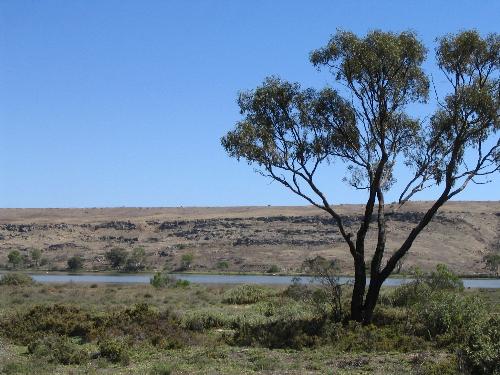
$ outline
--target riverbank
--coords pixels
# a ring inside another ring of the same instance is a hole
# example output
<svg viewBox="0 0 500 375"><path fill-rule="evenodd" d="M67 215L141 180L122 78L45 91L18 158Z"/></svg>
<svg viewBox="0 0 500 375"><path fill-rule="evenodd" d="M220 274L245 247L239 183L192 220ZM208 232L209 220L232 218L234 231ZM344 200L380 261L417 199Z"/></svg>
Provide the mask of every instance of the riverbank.
<svg viewBox="0 0 500 375"><path fill-rule="evenodd" d="M237 274L219 274L173 273L169 273L172 277L198 284L247 284L270 285L290 285L298 278L300 282L305 284L317 282L313 276L301 276L271 275L267 274L261 275ZM121 273L109 274L81 273L31 273L27 272L36 282L48 284L53 283L91 283L104 284L108 283L115 284L149 284L153 274L142 273L128 274ZM479 288L500 289L500 278L480 278L474 279L466 278L462 278L465 288ZM407 278L400 277L396 278L388 278L383 285L387 286L398 286L412 281L412 278ZM353 277L340 276L338 281L342 284L349 284L353 282Z"/></svg>

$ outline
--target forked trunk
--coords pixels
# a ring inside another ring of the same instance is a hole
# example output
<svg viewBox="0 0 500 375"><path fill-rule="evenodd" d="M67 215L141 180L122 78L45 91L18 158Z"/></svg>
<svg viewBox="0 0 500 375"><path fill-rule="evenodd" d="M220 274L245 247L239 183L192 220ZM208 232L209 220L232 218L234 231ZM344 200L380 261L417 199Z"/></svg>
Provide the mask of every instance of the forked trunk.
<svg viewBox="0 0 500 375"><path fill-rule="evenodd" d="M363 303L366 285L366 273L365 266L363 261L355 261L355 276L354 281L353 292L351 302L351 319L359 322L363 322Z"/></svg>
<svg viewBox="0 0 500 375"><path fill-rule="evenodd" d="M374 309L377 303L381 287L384 280L379 276L370 279L370 283L368 291L364 302L363 313L363 324L369 324L372 322Z"/></svg>

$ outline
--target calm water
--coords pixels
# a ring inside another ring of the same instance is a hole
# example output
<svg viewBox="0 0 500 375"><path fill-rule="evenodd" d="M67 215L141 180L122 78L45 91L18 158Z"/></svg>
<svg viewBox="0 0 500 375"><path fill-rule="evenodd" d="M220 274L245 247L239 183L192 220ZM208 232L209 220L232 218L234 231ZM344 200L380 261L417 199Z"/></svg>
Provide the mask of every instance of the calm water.
<svg viewBox="0 0 500 375"><path fill-rule="evenodd" d="M61 274L34 274L30 275L38 282L43 283L67 283L71 282L78 283L105 283L128 284L148 284L152 275L148 274L136 275L123 274L115 275L70 274ZM255 275L201 275L171 274L176 278L190 281L194 283L209 284L262 284L285 285L292 283L292 276L277 276L271 275L267 276ZM500 288L500 279L463 279L465 288ZM411 281L411 279L394 278L386 279L385 286L397 286ZM343 283L350 282L353 278L343 277L339 280ZM301 277L301 281L306 283L311 281L311 277Z"/></svg>

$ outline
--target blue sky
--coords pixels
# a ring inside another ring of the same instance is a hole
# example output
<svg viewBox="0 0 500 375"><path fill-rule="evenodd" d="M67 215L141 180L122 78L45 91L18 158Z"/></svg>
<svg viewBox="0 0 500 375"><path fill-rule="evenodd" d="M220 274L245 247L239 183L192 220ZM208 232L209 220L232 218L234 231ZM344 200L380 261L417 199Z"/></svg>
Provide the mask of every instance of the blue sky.
<svg viewBox="0 0 500 375"><path fill-rule="evenodd" d="M334 82L328 74L317 72L308 61L308 52L325 44L338 27L363 34L372 29L398 31L413 29L429 48L428 72L433 73L438 87L443 80L432 66L434 40L438 35L474 27L482 33L499 32L500 1L492 1L152 1L127 0L46 1L0 0L0 207L186 206L291 205L305 203L280 186L254 173L252 167L227 157L220 145L220 139L240 117L235 100L238 90L255 88L267 75L276 74L285 79L318 88ZM364 194L354 192L341 182L342 172L323 179L324 189L335 203L361 202ZM458 198L466 200L499 200L498 177L492 184L472 187ZM430 192L419 196L421 200L433 198ZM433 108L427 108L421 115L428 115Z"/></svg>

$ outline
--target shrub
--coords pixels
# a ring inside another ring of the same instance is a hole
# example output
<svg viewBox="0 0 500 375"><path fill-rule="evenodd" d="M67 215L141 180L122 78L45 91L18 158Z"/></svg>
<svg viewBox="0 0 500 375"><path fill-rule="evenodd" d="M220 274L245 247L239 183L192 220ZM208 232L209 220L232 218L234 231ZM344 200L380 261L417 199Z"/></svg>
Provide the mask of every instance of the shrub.
<svg viewBox="0 0 500 375"><path fill-rule="evenodd" d="M310 287L300 282L301 279L298 277L294 277L291 284L287 287L283 293L283 295L296 301L306 301L310 299L312 295L312 291Z"/></svg>
<svg viewBox="0 0 500 375"><path fill-rule="evenodd" d="M144 270L146 266L145 261L146 263L146 256L145 251L143 247L138 247L133 250L131 255L130 256L126 261L125 268L126 271L133 272Z"/></svg>
<svg viewBox="0 0 500 375"><path fill-rule="evenodd" d="M481 375L493 374L497 375L500 374L500 316L493 316L481 325L477 325L471 329L467 338L459 353L460 358L470 373Z"/></svg>
<svg viewBox="0 0 500 375"><path fill-rule="evenodd" d="M195 310L187 313L183 318L183 326L187 329L195 331L201 331L212 328L231 327L234 321L235 320L227 316L225 312L210 310Z"/></svg>
<svg viewBox="0 0 500 375"><path fill-rule="evenodd" d="M31 285L35 284L35 282L31 276L25 274L19 273L8 273L3 275L0 279L0 285L18 286L25 285Z"/></svg>
<svg viewBox="0 0 500 375"><path fill-rule="evenodd" d="M291 319L272 319L263 321L248 319L240 319L234 338L234 342L239 345L253 346L258 345L270 348L291 348L298 349L315 346L320 340L325 322L324 318L312 318L314 319L302 318L298 319L295 318Z"/></svg>
<svg viewBox="0 0 500 375"><path fill-rule="evenodd" d="M150 375L170 375L172 372L172 366L168 364L160 363L158 363L153 366L150 371Z"/></svg>
<svg viewBox="0 0 500 375"><path fill-rule="evenodd" d="M429 295L424 303L419 303L415 305L411 313L410 320L414 330L417 334L425 336L430 339L437 339L439 346L458 345L464 342L472 331L473 331L488 318L486 307L484 303L478 298L473 296L465 296L460 294L444 291L440 291Z"/></svg>
<svg viewBox="0 0 500 375"><path fill-rule="evenodd" d="M456 292L464 290L463 283L458 276L451 271L444 265L437 265L436 270L429 274L425 274L418 270L418 269L413 272L414 280L395 289L391 297L393 306L410 306L418 303L425 302L432 293L440 291L454 291Z"/></svg>
<svg viewBox="0 0 500 375"><path fill-rule="evenodd" d="M255 303L264 299L272 294L270 290L258 285L242 285L237 287L229 289L224 295L222 302L228 304L250 304Z"/></svg>
<svg viewBox="0 0 500 375"><path fill-rule="evenodd" d="M42 254L41 250L37 249L33 249L30 253L31 260L33 265L37 268L40 264Z"/></svg>
<svg viewBox="0 0 500 375"><path fill-rule="evenodd" d="M186 287L190 285L190 282L187 280L176 279L176 278L165 273L157 272L153 276L150 280L151 285L156 288L177 287Z"/></svg>
<svg viewBox="0 0 500 375"><path fill-rule="evenodd" d="M497 276L499 276L500 262L500 252L495 252L497 253L491 253L486 255L483 259L485 261L487 269L494 273Z"/></svg>
<svg viewBox="0 0 500 375"><path fill-rule="evenodd" d="M89 341L95 334L95 326L93 318L90 314L77 307L66 305L55 304L50 306L40 305L35 305L25 312L17 313L0 322L0 329L3 330L4 334L16 342L16 343L27 344L38 338L51 334L65 336L77 336Z"/></svg>
<svg viewBox="0 0 500 375"><path fill-rule="evenodd" d="M324 309L324 306L327 305L334 320L339 322L342 318L343 313L342 298L343 286L340 282L340 268L336 260L328 260L320 256L316 256L315 258L305 260L302 265L302 270L312 275L313 279L320 283L320 289L315 290L312 296L314 302L318 308Z"/></svg>
<svg viewBox="0 0 500 375"><path fill-rule="evenodd" d="M105 257L110 263L112 267L113 268L118 269L122 267L126 262L128 257L128 253L125 249L116 247L112 249L105 253Z"/></svg>
<svg viewBox="0 0 500 375"><path fill-rule="evenodd" d="M192 336L190 333L182 329L180 320L168 311L160 312L147 303L139 303L130 308L114 312L106 316L101 323L102 327L101 331L105 334L116 336L126 336L129 342L140 342L147 340L153 343L153 345L169 348L179 348L191 342Z"/></svg>
<svg viewBox="0 0 500 375"><path fill-rule="evenodd" d="M464 288L463 283L459 276L454 273L443 264L438 264L435 271L432 272L424 278L426 282L432 290L449 290L462 291Z"/></svg>
<svg viewBox="0 0 500 375"><path fill-rule="evenodd" d="M67 262L69 270L75 271L81 269L83 266L84 260L82 257L78 256L74 256L70 258L69 258Z"/></svg>
<svg viewBox="0 0 500 375"><path fill-rule="evenodd" d="M276 273L280 272L280 268L277 265L273 264L274 265L271 265L269 269L265 272L270 273Z"/></svg>
<svg viewBox="0 0 500 375"><path fill-rule="evenodd" d="M98 343L99 351L99 355L107 359L113 363L120 363L125 365L130 362L130 357L127 344L123 340L115 339L104 339Z"/></svg>
<svg viewBox="0 0 500 375"><path fill-rule="evenodd" d="M48 335L35 340L29 343L28 348L29 353L45 359L51 363L57 363L65 365L74 364L80 364L84 362L89 358L89 354L76 343L68 337L55 335Z"/></svg>
<svg viewBox="0 0 500 375"><path fill-rule="evenodd" d="M16 268L23 263L23 258L18 250L14 250L8 253L8 262L12 264L13 268Z"/></svg>
<svg viewBox="0 0 500 375"><path fill-rule="evenodd" d="M194 259L194 258L193 254L189 253L182 255L181 260L180 270L183 271L188 270L191 266Z"/></svg>
<svg viewBox="0 0 500 375"><path fill-rule="evenodd" d="M373 325L364 326L355 322L349 322L348 326L342 327L340 323L331 326L338 327L330 332L329 336L335 348L340 351L353 352L389 352L393 351L402 352L407 352L417 350L422 350L429 347L429 344L422 338L404 333L398 326L380 327Z"/></svg>
<svg viewBox="0 0 500 375"><path fill-rule="evenodd" d="M221 270L225 270L229 268L229 263L226 261L219 261L216 266L217 268L217 269Z"/></svg>

